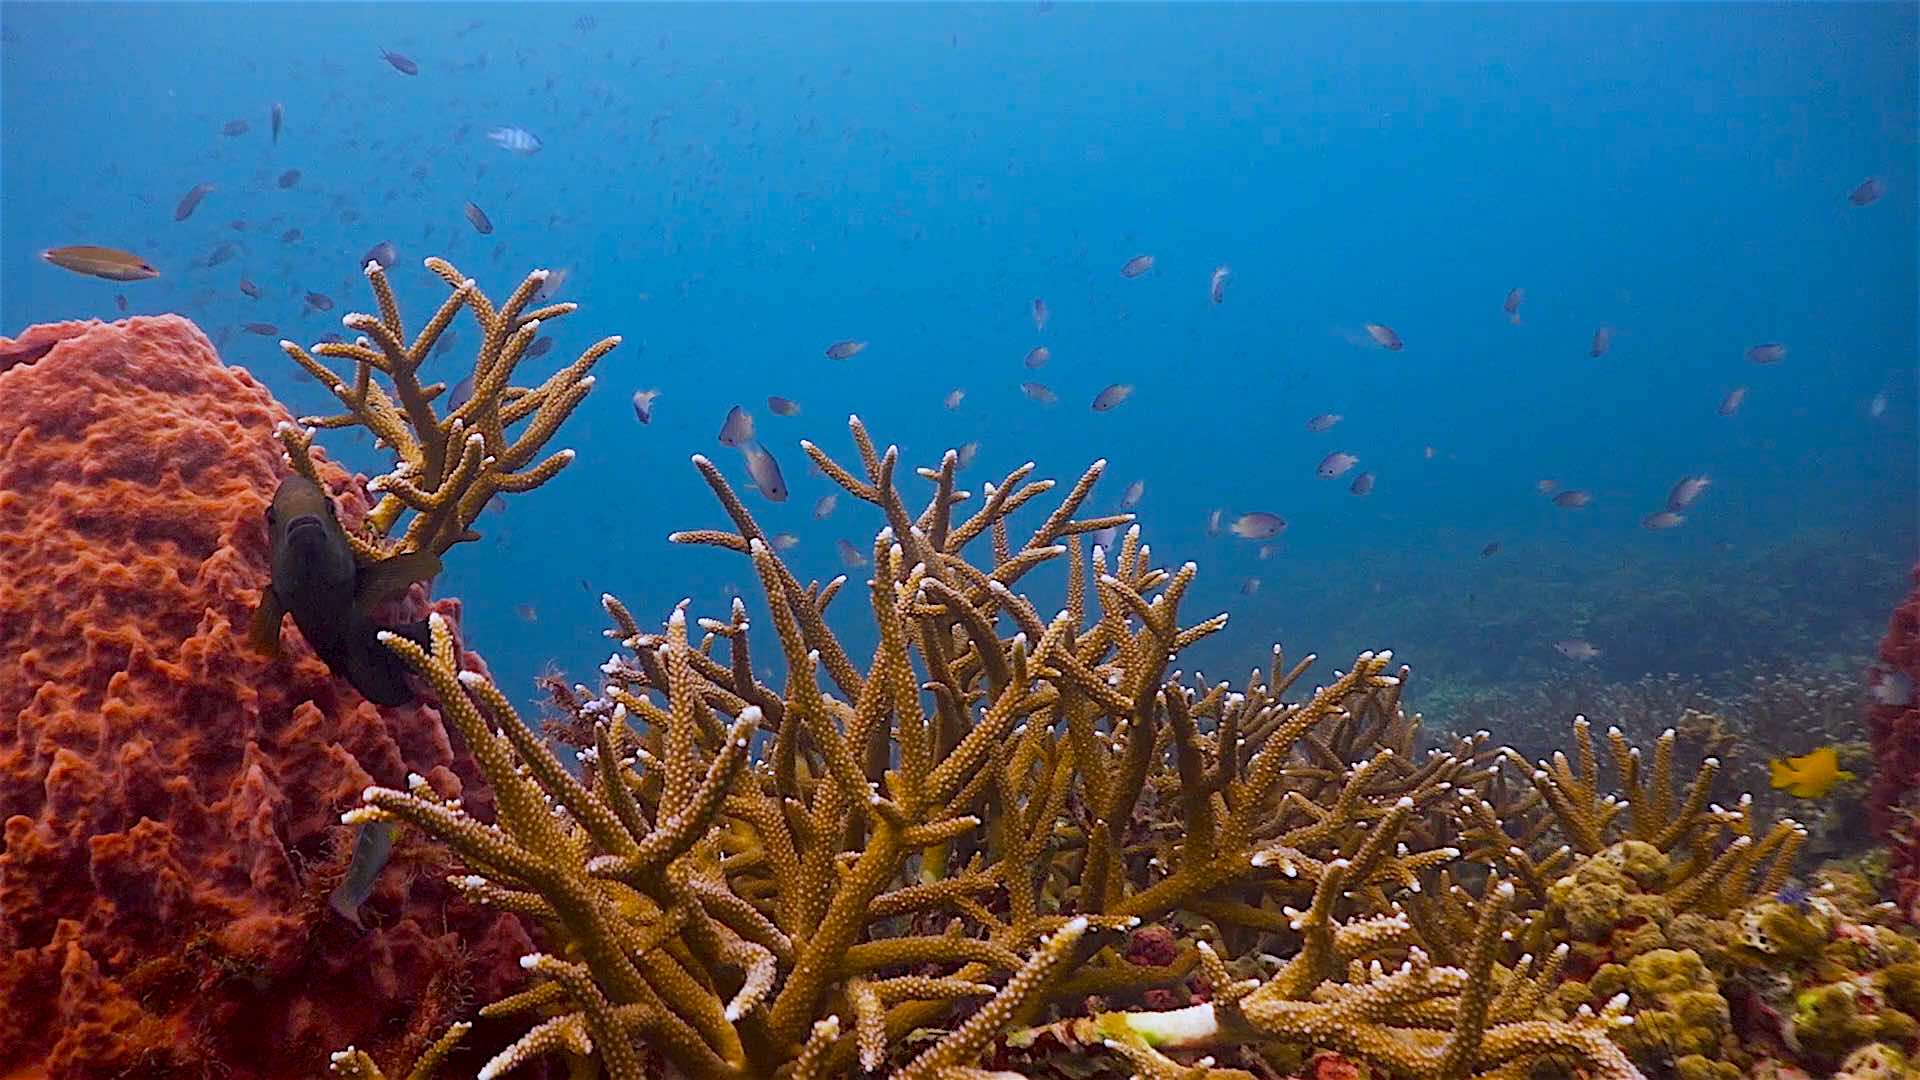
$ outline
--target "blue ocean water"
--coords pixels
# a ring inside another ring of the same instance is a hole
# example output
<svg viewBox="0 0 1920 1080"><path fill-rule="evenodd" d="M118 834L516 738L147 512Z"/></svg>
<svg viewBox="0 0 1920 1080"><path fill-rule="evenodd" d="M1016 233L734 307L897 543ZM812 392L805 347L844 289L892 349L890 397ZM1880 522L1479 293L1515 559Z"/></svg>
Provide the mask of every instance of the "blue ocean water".
<svg viewBox="0 0 1920 1080"><path fill-rule="evenodd" d="M1201 565L1187 621L1225 609L1233 624L1182 661L1236 679L1278 643L1337 663L1360 648L1390 647L1417 670L1410 698L1437 679L1496 684L1583 668L1609 677L1750 670L1805 655L1863 658L1920 547L1920 434L1916 422L1916 7L1888 5L876 5L34 4L0 4L0 332L63 318L180 311L299 412L329 412L330 400L246 322L310 343L371 302L357 267L370 246L391 240L403 313L417 326L445 295L419 259L442 254L499 297L535 266L569 271L561 296L581 303L530 373L542 376L606 333L625 337L561 440L580 456L557 480L481 519L483 540L454 549L436 591L466 600L466 634L517 698L549 664L588 684L608 650L598 596L610 591L655 625L685 596L696 614L723 618L735 589L763 611L743 557L665 542L671 530L726 525L688 457L708 453L743 484L740 456L714 439L729 406L745 405L792 489L785 504L745 495L766 529L800 538L788 559L802 579L841 574L836 539L867 552L880 516L846 496L824 521L811 510L834 486L808 471L800 438L854 462L845 417L855 412L911 466L977 441L970 489L1026 461L1068 484L1096 457L1110 462L1095 508L1144 481L1137 512L1159 563ZM39 261L41 249L80 242L137 251L163 276L124 284L78 277ZM1289 525L1270 547L1207 530L1212 511L1279 513ZM1713 478L1678 529L1643 528L1682 475ZM834 606L851 654L872 648L862 589ZM341 431L322 444L369 473L385 467L369 444ZM503 124L536 133L541 150L515 156L485 138ZM466 322L434 374L458 379L477 336ZM1060 573L1027 581L1043 613L1059 606ZM1359 457L1352 473L1322 480L1315 465L1336 449ZM216 185L190 219L174 221L174 204L197 183ZM1583 509L1558 508L1536 484L1591 492ZM635 423L629 395L659 389L652 424ZM1088 407L1113 382L1136 388L1111 412ZM1751 364L1749 347L1784 343L1784 362ZM848 361L822 355L838 339L871 343ZM1379 349L1365 325L1392 327L1405 348ZM462 215L471 199L496 227L481 237ZM1871 176L1885 193L1864 207L1847 196ZM285 103L285 135L269 139L271 103ZM1513 288L1526 290L1516 326L1501 311ZM774 416L768 394L800 402L799 416ZM1733 417L1716 409L1736 386L1750 391ZM1029 379L1058 393L1051 406L1022 394ZM1207 294L1218 266L1231 268L1221 304ZM1021 359L1044 343L1052 360L1030 373ZM1599 650L1577 661L1553 646L1570 640ZM381 58L385 49L418 63L410 77ZM1119 268L1143 253L1154 267L1135 279ZM330 295L333 313L308 311L307 291Z"/></svg>

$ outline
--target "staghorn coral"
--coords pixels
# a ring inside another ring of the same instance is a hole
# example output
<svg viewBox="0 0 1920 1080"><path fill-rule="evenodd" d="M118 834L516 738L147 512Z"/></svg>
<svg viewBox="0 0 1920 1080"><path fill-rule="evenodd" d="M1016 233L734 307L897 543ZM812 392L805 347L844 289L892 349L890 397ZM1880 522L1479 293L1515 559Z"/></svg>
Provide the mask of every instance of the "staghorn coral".
<svg viewBox="0 0 1920 1080"><path fill-rule="evenodd" d="M288 414L246 371L224 365L193 323L171 316L32 327L21 336L39 354L0 373L0 555L9 571L0 599L0 912L0 1074L58 1078L231 1076L236 1080L318 1073L328 1050L350 1039L400 1057L415 1054L434 1028L462 1015L468 996L493 997L511 984L530 939L517 916L476 909L444 883L448 850L416 834L397 844L358 930L327 909L325 895L345 870L348 843L336 817L368 783L399 783L412 771L484 814L490 799L476 766L429 705L377 709L334 678L295 635L283 657L272 662L243 647L244 630L269 567L262 513L284 468L268 431ZM310 461L350 523L368 506L357 482L318 454ZM447 623L458 622L457 600L432 604ZM477 655L459 654L460 667L484 670ZM418 589L405 603L425 614Z"/></svg>
<svg viewBox="0 0 1920 1080"><path fill-rule="evenodd" d="M1097 462L1016 549L1010 516L1052 488L1022 465L963 516L954 455L920 474L934 492L916 513L896 487L897 453L879 451L854 419L862 476L803 443L819 469L886 516L866 592L881 641L864 669L847 655L825 618L847 581L800 583L711 462L694 459L734 526L674 535L747 555L761 581L788 676L778 691L755 676L745 607L696 625L681 606L656 634L607 597L623 652L606 662L601 690L549 688L568 740L587 744L576 776L486 679L451 669L444 626L427 650L392 635L386 641L433 685L501 797L494 821L423 789L370 788L352 821L401 820L447 841L470 865L456 883L474 899L543 920L563 947L522 960L536 981L481 1014L531 1016L531 1030L483 1071L488 1078L545 1055L618 1078L662 1067L693 1077L836 1076L893 1065L902 1077L970 1077L982 1060L1083 1042L1088 1031L1151 1075L1206 1075L1211 1064L1178 1064L1164 1052L1218 1044L1237 1056L1329 1047L1393 1076L1516 1076L1534 1067L1624 1078L1640 1075L1609 1036L1629 1019L1631 996L1561 1006L1566 916L1549 887L1629 838L1658 857L1654 886L1681 912L1728 911L1788 871L1798 842L1791 822L1756 837L1750 813L1711 806L1712 765L1676 794L1670 739L1657 749L1651 782L1622 738L1612 740L1628 801L1602 792L1587 726L1576 727L1577 755L1530 766L1477 733L1417 759L1418 720L1398 708L1404 674L1373 653L1299 701L1284 700L1314 658L1256 673L1242 689L1187 685L1172 667L1179 650L1224 625L1222 617L1183 627L1177 610L1195 569L1158 570L1133 529L1114 553L1059 542L1127 519L1074 517L1102 471ZM1029 569L1058 558L1068 562L1065 606L1049 621L1015 588ZM1179 1001L1199 986L1201 1013L1108 1011L1105 1002ZM1050 1012L1092 1008L1065 1028L1044 1025ZM974 541L992 544L984 566L964 555ZM1022 1049L1002 1041L1007 1026L1028 1030ZM1287 953L1263 974L1257 959Z"/></svg>
<svg viewBox="0 0 1920 1080"><path fill-rule="evenodd" d="M546 321L574 312L574 303L549 303L530 311L547 279L547 270L533 270L497 309L477 286L442 258L428 258L424 264L454 290L410 343L382 265L370 261L364 269L381 314L349 313L342 324L363 335L358 341L320 343L308 350L283 339L281 349L347 406L341 415L302 418L301 426L283 425L276 429L294 471L315 480L310 454L316 430L363 426L398 457L394 469L367 485L381 496L354 539L363 556L374 560L397 551L427 551L438 556L457 543L478 539L471 525L496 494L528 491L552 478L575 457L565 448L535 463L536 457L593 386L592 366L621 342L619 337L602 338L535 388L508 385L514 370ZM435 407L448 385L420 383L419 370L462 307L472 312L483 334L471 374L470 396L463 402L446 401L444 414ZM353 376L345 379L315 357L353 361ZM413 515L397 542L389 536L408 512ZM376 372L386 377L387 388L373 377Z"/></svg>

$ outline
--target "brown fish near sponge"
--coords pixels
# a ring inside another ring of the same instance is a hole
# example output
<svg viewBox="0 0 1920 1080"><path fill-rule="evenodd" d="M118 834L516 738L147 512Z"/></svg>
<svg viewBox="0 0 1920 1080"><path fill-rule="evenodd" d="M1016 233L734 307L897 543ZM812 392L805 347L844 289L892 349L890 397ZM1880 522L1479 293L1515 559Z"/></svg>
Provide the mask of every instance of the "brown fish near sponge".
<svg viewBox="0 0 1920 1080"><path fill-rule="evenodd" d="M331 500L322 489L303 477L291 476L281 483L266 514L271 546L272 582L265 588L250 631L250 641L266 655L278 656L283 616L290 613L304 638L335 675L345 679L373 704L391 706L411 703L415 696L405 680L405 663L376 639L381 628L370 614L379 603L405 591L413 582L429 580L441 571L440 559L428 552L408 552L369 564L357 558ZM389 629L426 647L430 641L424 620Z"/></svg>

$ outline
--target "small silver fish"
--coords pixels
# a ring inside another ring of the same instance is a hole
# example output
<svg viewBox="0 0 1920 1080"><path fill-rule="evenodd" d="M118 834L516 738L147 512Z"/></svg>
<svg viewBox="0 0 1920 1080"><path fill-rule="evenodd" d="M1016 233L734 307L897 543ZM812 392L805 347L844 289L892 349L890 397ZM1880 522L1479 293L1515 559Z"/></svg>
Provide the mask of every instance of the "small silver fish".
<svg viewBox="0 0 1920 1080"><path fill-rule="evenodd" d="M238 136L247 133L250 129L250 124L245 119L235 119L227 122L223 125L222 134L229 137Z"/></svg>
<svg viewBox="0 0 1920 1080"><path fill-rule="evenodd" d="M771 502L786 502L788 492L779 468L770 453L754 441L750 440L742 443L739 447L745 458L748 471L760 493Z"/></svg>
<svg viewBox="0 0 1920 1080"><path fill-rule="evenodd" d="M365 267L368 263L376 263L384 270L391 269L397 262L397 250L391 241L382 241L369 249L363 256L359 266Z"/></svg>
<svg viewBox="0 0 1920 1080"><path fill-rule="evenodd" d="M570 268L561 268L548 270L545 279L536 291L535 299L543 303L550 301L556 296L569 279L571 272Z"/></svg>
<svg viewBox="0 0 1920 1080"><path fill-rule="evenodd" d="M1251 540L1267 540L1277 535L1287 527L1287 522L1278 515L1266 512L1249 512L1238 517L1230 524L1229 529L1236 537Z"/></svg>
<svg viewBox="0 0 1920 1080"><path fill-rule="evenodd" d="M1553 498L1554 504L1559 507L1569 509L1583 508L1591 503L1591 494L1585 490L1571 489L1556 494Z"/></svg>
<svg viewBox="0 0 1920 1080"><path fill-rule="evenodd" d="M1877 677L1872 678L1869 695L1874 702L1883 706L1901 707L1910 704L1913 699L1914 683L1912 678L1902 671L1876 668Z"/></svg>
<svg viewBox="0 0 1920 1080"><path fill-rule="evenodd" d="M813 508L812 515L815 520L822 520L831 515L837 505L837 494L831 492L817 500Z"/></svg>
<svg viewBox="0 0 1920 1080"><path fill-rule="evenodd" d="M1588 661L1601 656L1601 651L1589 642L1583 639L1565 639L1555 642L1553 647L1565 657L1578 661Z"/></svg>
<svg viewBox="0 0 1920 1080"><path fill-rule="evenodd" d="M868 342L857 340L840 340L829 345L825 351L825 356L829 359L839 361L847 360L863 351L867 346Z"/></svg>
<svg viewBox="0 0 1920 1080"><path fill-rule="evenodd" d="M1371 339L1381 347L1389 351L1401 351L1405 345L1399 335L1391 328L1382 324L1369 323L1364 325L1364 329Z"/></svg>
<svg viewBox="0 0 1920 1080"><path fill-rule="evenodd" d="M272 138L272 142L277 145L284 126L284 105L280 102L274 102L271 107L270 114Z"/></svg>
<svg viewBox="0 0 1920 1080"><path fill-rule="evenodd" d="M365 929L358 912L371 894L380 873L390 857L395 826L388 822L373 822L359 827L345 877L329 895L329 907L357 927Z"/></svg>
<svg viewBox="0 0 1920 1080"><path fill-rule="evenodd" d="M303 174L297 169L289 169L280 174L276 181L278 188L285 190L290 189L298 185Z"/></svg>
<svg viewBox="0 0 1920 1080"><path fill-rule="evenodd" d="M1746 357L1750 362L1760 365L1769 365L1785 360L1788 350L1784 344L1776 343L1763 343L1749 348L1746 353Z"/></svg>
<svg viewBox="0 0 1920 1080"><path fill-rule="evenodd" d="M1110 552L1118 536L1118 526L1109 526L1092 532L1089 536L1094 546Z"/></svg>
<svg viewBox="0 0 1920 1080"><path fill-rule="evenodd" d="M1154 257L1150 255L1139 255L1127 260L1120 270L1122 277L1130 279L1139 277L1149 271L1154 266Z"/></svg>
<svg viewBox="0 0 1920 1080"><path fill-rule="evenodd" d="M1370 472L1363 472L1357 475L1350 486L1350 493L1356 496L1365 496L1373 490L1375 482L1374 474Z"/></svg>
<svg viewBox="0 0 1920 1080"><path fill-rule="evenodd" d="M1502 549L1502 543L1498 540L1493 540L1484 545L1480 553L1482 558L1487 558L1496 554Z"/></svg>
<svg viewBox="0 0 1920 1080"><path fill-rule="evenodd" d="M1120 511L1128 511L1137 506L1144 494L1145 487L1144 480L1137 479L1124 490L1119 505Z"/></svg>
<svg viewBox="0 0 1920 1080"><path fill-rule="evenodd" d="M836 550L843 566L850 568L855 568L867 565L867 558L846 539L836 539Z"/></svg>
<svg viewBox="0 0 1920 1080"><path fill-rule="evenodd" d="M788 417L798 415L801 411L800 405L792 400L776 395L770 395L767 399L768 409L777 416Z"/></svg>
<svg viewBox="0 0 1920 1080"><path fill-rule="evenodd" d="M964 400L965 390L961 388L955 388L950 390L943 400L944 407L949 411L956 410Z"/></svg>
<svg viewBox="0 0 1920 1080"><path fill-rule="evenodd" d="M1651 513L1643 517L1641 521L1642 527L1650 531L1662 531L1678 527L1685 523L1685 516L1678 512L1669 510Z"/></svg>
<svg viewBox="0 0 1920 1080"><path fill-rule="evenodd" d="M1307 422L1306 427L1311 432L1323 432L1329 430L1343 419L1343 414L1323 413L1310 418Z"/></svg>
<svg viewBox="0 0 1920 1080"><path fill-rule="evenodd" d="M1358 461L1357 456L1347 452L1337 451L1325 456L1317 467L1317 475L1322 478L1336 478L1350 470Z"/></svg>
<svg viewBox="0 0 1920 1080"><path fill-rule="evenodd" d="M403 74L416 77L419 73L418 65L410 58L402 54L382 49L381 56L393 68Z"/></svg>
<svg viewBox="0 0 1920 1080"><path fill-rule="evenodd" d="M1606 354L1610 350L1611 332L1610 327L1602 326L1595 331L1590 344L1590 357L1598 358Z"/></svg>
<svg viewBox="0 0 1920 1080"><path fill-rule="evenodd" d="M1031 301L1031 316L1036 331L1043 330L1049 316L1048 307L1043 299L1036 297Z"/></svg>
<svg viewBox="0 0 1920 1080"><path fill-rule="evenodd" d="M185 193L176 205L174 217L176 221L183 221L189 218L206 195L215 190L215 185L210 182L204 182L195 186Z"/></svg>
<svg viewBox="0 0 1920 1080"><path fill-rule="evenodd" d="M464 205L463 212L466 218L479 235L489 235L495 230L487 214L478 205L471 201L467 201Z"/></svg>
<svg viewBox="0 0 1920 1080"><path fill-rule="evenodd" d="M1503 304L1503 310L1512 325L1518 326L1521 322L1519 312L1525 293L1525 289L1516 287L1510 290Z"/></svg>
<svg viewBox="0 0 1920 1080"><path fill-rule="evenodd" d="M1735 388L1727 393L1718 407L1717 411L1720 416L1731 416L1737 413L1741 407L1748 392L1748 387L1741 386Z"/></svg>
<svg viewBox="0 0 1920 1080"><path fill-rule="evenodd" d="M799 544L800 540L795 534L782 532L770 537L770 544L775 552L784 552L790 550Z"/></svg>
<svg viewBox="0 0 1920 1080"><path fill-rule="evenodd" d="M755 433L753 418L740 405L735 405L728 411L717 441L726 446L742 447L754 439Z"/></svg>
<svg viewBox="0 0 1920 1080"><path fill-rule="evenodd" d="M1209 285L1209 296L1211 303L1217 305L1223 303L1226 284L1231 272L1227 266L1222 265L1215 268L1212 272Z"/></svg>
<svg viewBox="0 0 1920 1080"><path fill-rule="evenodd" d="M1868 407L1868 416L1873 419L1878 419L1885 414L1889 405L1889 395L1884 389L1876 393L1870 401Z"/></svg>
<svg viewBox="0 0 1920 1080"><path fill-rule="evenodd" d="M1031 370L1040 368L1047 363L1050 358L1050 350L1045 346L1035 346L1026 356L1023 361L1025 367Z"/></svg>
<svg viewBox="0 0 1920 1080"><path fill-rule="evenodd" d="M1023 394L1031 400L1044 405L1051 405L1056 403L1058 399L1056 394L1049 388L1043 384L1036 382L1023 382L1020 387Z"/></svg>
<svg viewBox="0 0 1920 1080"><path fill-rule="evenodd" d="M1665 505L1668 511L1680 512L1688 509L1707 488L1711 483L1710 476L1703 474L1684 476L1672 486Z"/></svg>
<svg viewBox="0 0 1920 1080"><path fill-rule="evenodd" d="M636 420L643 425L650 424L654 402L661 393L657 388L649 390L636 390L632 396L632 407Z"/></svg>
<svg viewBox="0 0 1920 1080"><path fill-rule="evenodd" d="M956 451L956 469L964 469L968 467L974 462L981 444L976 440L965 443Z"/></svg>
<svg viewBox="0 0 1920 1080"><path fill-rule="evenodd" d="M472 399L475 389L473 376L469 375L458 381L452 388L448 397L447 406L450 412L455 411Z"/></svg>
<svg viewBox="0 0 1920 1080"><path fill-rule="evenodd" d="M1218 537L1222 531L1222 524L1225 510L1216 508L1209 513L1206 528L1206 534L1210 537Z"/></svg>
<svg viewBox="0 0 1920 1080"><path fill-rule="evenodd" d="M1884 193L1884 184L1878 177L1869 177L1850 192L1849 197L1850 203L1858 208L1875 203Z"/></svg>
<svg viewBox="0 0 1920 1080"><path fill-rule="evenodd" d="M1115 383L1108 386L1099 392L1093 400L1091 407L1094 412L1110 411L1129 398L1134 389L1132 385Z"/></svg>
<svg viewBox="0 0 1920 1080"><path fill-rule="evenodd" d="M505 126L487 131L486 137L498 147L520 156L529 156L541 150L543 145L542 141L530 131L516 126Z"/></svg>

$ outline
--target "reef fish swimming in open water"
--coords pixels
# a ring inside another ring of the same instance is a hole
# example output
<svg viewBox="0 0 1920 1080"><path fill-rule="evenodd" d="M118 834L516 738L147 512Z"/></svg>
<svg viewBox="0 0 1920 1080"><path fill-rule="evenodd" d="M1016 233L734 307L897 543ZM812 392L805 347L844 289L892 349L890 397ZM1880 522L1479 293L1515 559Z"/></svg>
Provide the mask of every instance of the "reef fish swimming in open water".
<svg viewBox="0 0 1920 1080"><path fill-rule="evenodd" d="M739 447L754 440L755 430L752 416L739 405L735 405L728 411L717 440L726 446Z"/></svg>
<svg viewBox="0 0 1920 1080"><path fill-rule="evenodd" d="M1096 412L1105 412L1110 411L1126 400L1133 391L1133 385L1117 383L1108 386L1099 392L1091 403L1092 410Z"/></svg>
<svg viewBox="0 0 1920 1080"><path fill-rule="evenodd" d="M283 617L290 613L305 640L335 675L344 678L373 704L392 706L410 703L415 697L405 680L406 664L376 638L380 630L371 613L380 603L439 573L442 562L430 552L408 552L368 564L357 558L331 500L323 490L307 479L295 475L281 482L266 513L273 579L264 590L250 629L251 644L267 655L278 655ZM429 640L424 621L391 628L426 648Z"/></svg>
<svg viewBox="0 0 1920 1080"><path fill-rule="evenodd" d="M1347 452L1336 451L1325 456L1317 467L1316 471L1318 476L1324 479L1336 478L1348 471L1358 462L1357 456Z"/></svg>
<svg viewBox="0 0 1920 1080"><path fill-rule="evenodd" d="M788 490L776 461L769 452L756 441L750 439L741 443L739 447L754 485L764 497L773 502L785 502L788 497Z"/></svg>
<svg viewBox="0 0 1920 1080"><path fill-rule="evenodd" d="M1854 774L1839 767L1837 752L1833 746L1822 746L1802 756L1771 760L1769 764L1770 784L1774 789L1781 789L1798 798L1809 799L1825 797L1839 781L1856 779Z"/></svg>
<svg viewBox="0 0 1920 1080"><path fill-rule="evenodd" d="M42 252L42 258L49 263L75 273L117 281L130 281L150 279L159 276L159 271L137 256L115 249L91 245L75 245L49 249Z"/></svg>
<svg viewBox="0 0 1920 1080"><path fill-rule="evenodd" d="M643 425L650 424L654 402L661 392L656 389L635 391L631 399L633 411L637 421Z"/></svg>
<svg viewBox="0 0 1920 1080"><path fill-rule="evenodd" d="M1129 279L1136 278L1148 272L1154 266L1154 257L1150 255L1138 255L1126 261L1120 271L1122 276Z"/></svg>
<svg viewBox="0 0 1920 1080"><path fill-rule="evenodd" d="M1265 540L1274 537L1286 528L1286 522L1278 515L1266 512L1251 512L1238 516L1228 528L1234 535L1243 539L1256 540Z"/></svg>
<svg viewBox="0 0 1920 1080"><path fill-rule="evenodd" d="M1367 323L1363 328L1368 335L1377 345L1389 351L1399 351L1403 349L1404 343L1398 334L1390 327L1380 324Z"/></svg>
<svg viewBox="0 0 1920 1080"><path fill-rule="evenodd" d="M207 194L215 190L215 185L210 182L203 182L188 190L177 203L174 216L176 221L183 221L189 218Z"/></svg>
<svg viewBox="0 0 1920 1080"><path fill-rule="evenodd" d="M359 827L345 877L329 896L329 907L359 928L364 928L358 911L371 894L380 872L386 864L391 851L395 826L389 822L371 822Z"/></svg>
<svg viewBox="0 0 1920 1080"><path fill-rule="evenodd" d="M1575 638L1555 642L1553 647L1562 655L1570 659L1583 662L1593 660L1602 655L1601 650L1586 640Z"/></svg>
<svg viewBox="0 0 1920 1080"><path fill-rule="evenodd" d="M487 138L501 148L521 156L529 156L541 150L543 145L539 137L527 130L516 126L505 126L490 130L487 134Z"/></svg>
<svg viewBox="0 0 1920 1080"><path fill-rule="evenodd" d="M867 342L856 340L840 340L829 345L825 351L825 356L829 359L840 361L849 359L864 350L867 346Z"/></svg>
<svg viewBox="0 0 1920 1080"><path fill-rule="evenodd" d="M393 68L403 74L411 76L418 76L419 68L415 61L402 54L382 49L381 56Z"/></svg>

